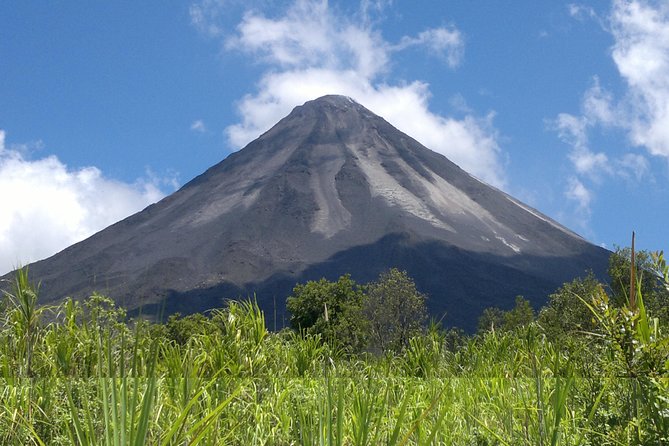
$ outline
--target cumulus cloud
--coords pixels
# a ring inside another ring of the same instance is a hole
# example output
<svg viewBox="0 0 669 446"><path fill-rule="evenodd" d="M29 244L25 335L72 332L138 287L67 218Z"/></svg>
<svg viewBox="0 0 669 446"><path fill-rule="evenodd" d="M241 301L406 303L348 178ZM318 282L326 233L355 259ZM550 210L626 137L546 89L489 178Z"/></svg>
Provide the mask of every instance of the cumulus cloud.
<svg viewBox="0 0 669 446"><path fill-rule="evenodd" d="M160 189L161 182L155 177L129 184L107 178L96 167L86 167L79 169L70 169L54 156L31 160L22 151L5 144L5 132L0 129L0 195L2 199L2 215L0 219L0 274L9 271L14 267L47 257L162 198L164 194Z"/></svg>
<svg viewBox="0 0 669 446"><path fill-rule="evenodd" d="M454 69L462 60L464 46L462 34L453 26L423 30L414 36L404 36L396 43L388 42L374 26L370 15L386 6L386 2L361 2L361 18L343 17L334 12L325 1L297 0L281 13L270 17L257 10L246 12L234 33L223 40L227 51L241 51L267 67L257 84L257 91L241 98L237 104L241 121L225 129L230 142L236 148L240 148L267 130L296 106L325 94L341 94L351 97L381 116L428 147L443 154L466 170L493 185L503 188L506 179L502 153L497 141L498 137L493 125L494 113L479 115L469 113L459 119L434 113L429 110L430 89L428 84L419 80L407 80L392 84L384 80L392 66L392 57L399 52L421 47Z"/></svg>

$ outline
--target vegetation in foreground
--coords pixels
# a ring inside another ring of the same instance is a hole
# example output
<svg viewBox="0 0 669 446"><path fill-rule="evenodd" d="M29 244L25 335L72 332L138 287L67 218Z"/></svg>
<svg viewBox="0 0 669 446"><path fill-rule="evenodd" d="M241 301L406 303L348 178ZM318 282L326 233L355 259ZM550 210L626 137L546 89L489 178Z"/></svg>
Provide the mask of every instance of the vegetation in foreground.
<svg viewBox="0 0 669 446"><path fill-rule="evenodd" d="M233 302L209 315L173 316L165 325L126 319L125 312L104 296L94 295L82 303L70 300L51 308L37 306L38 287L29 282L27 270L18 271L12 291L0 304L0 444L169 445L612 445L669 444L669 338L666 334L669 287L669 271L661 255L653 260L640 255L639 266L646 270L630 300L625 293L625 251L612 258L612 285L608 291L591 276L564 285L537 316L522 297L512 310L489 309L483 314L478 334L469 337L456 330L444 331L435 323L422 330L421 296L406 275L392 270L364 290L345 276L337 282L312 282L297 286L288 302L296 329L268 333L263 314L253 302ZM394 297L410 294L409 307L396 310Z"/></svg>

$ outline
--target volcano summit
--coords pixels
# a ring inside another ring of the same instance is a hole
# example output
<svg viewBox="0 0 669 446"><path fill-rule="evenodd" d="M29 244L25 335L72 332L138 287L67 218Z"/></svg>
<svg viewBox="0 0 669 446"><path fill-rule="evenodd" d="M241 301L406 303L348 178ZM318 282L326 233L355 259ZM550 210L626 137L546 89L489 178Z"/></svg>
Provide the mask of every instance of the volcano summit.
<svg viewBox="0 0 669 446"><path fill-rule="evenodd" d="M380 272L393 266L407 271L415 280L419 290L429 294L428 308L435 317L447 313L446 323L472 329L482 309L489 306L510 307L516 295L523 295L538 306L560 284L590 270L603 275L609 252L592 244L532 208L469 175L445 157L430 150L351 99L340 96L326 96L299 106L263 135L196 178L170 196L47 259L29 266L32 277L42 282L41 297L44 303L68 296L85 297L94 290L107 294L131 310L142 308L141 312L194 312L221 305L222 299L255 294L268 315L277 313L279 327L283 318L285 299L295 283L323 277L333 280L347 272L360 283L375 279Z"/></svg>

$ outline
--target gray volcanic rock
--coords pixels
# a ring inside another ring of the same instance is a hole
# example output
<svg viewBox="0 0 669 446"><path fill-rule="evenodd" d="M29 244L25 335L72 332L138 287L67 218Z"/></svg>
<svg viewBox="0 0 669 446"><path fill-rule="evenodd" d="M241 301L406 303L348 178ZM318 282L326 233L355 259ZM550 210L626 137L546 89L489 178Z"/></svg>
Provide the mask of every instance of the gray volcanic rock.
<svg viewBox="0 0 669 446"><path fill-rule="evenodd" d="M42 302L58 301L66 296L85 297L95 289L109 295L132 310L142 309L143 314L158 312L194 312L221 305L223 299L254 294L276 326L283 326L285 301L295 283L323 277L333 280L346 272L361 283L374 279L381 271L394 266L408 271L421 291L430 294L429 309L437 318L447 311L446 323L471 329L483 308L493 305L509 308L519 293L538 305L560 284L590 270L603 276L609 252L593 245L537 211L471 176L443 156L430 150L351 99L340 96L326 96L297 107L265 134L156 204L47 259L29 266L32 276L42 282Z"/></svg>

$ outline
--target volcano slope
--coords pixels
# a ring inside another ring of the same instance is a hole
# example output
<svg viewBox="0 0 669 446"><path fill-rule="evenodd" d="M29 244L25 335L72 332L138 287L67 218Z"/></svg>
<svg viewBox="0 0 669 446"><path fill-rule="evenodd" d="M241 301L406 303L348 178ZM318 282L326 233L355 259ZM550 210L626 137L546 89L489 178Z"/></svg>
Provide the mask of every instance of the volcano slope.
<svg viewBox="0 0 669 446"><path fill-rule="evenodd" d="M120 304L144 314L201 311L222 305L223 299L254 295L267 314L270 326L281 327L286 320L285 299L295 283L325 277L332 280L348 272L358 283L374 280L380 272L393 266L407 271L415 280L419 290L429 295L428 309L438 319L446 312L445 324L472 329L482 309L489 306L510 307L516 295L523 295L536 305L545 303L547 295L564 282L591 270L603 277L609 252L592 244L532 208L469 175L445 157L430 150L350 98L327 95L298 107L263 135L196 178L166 198L47 259L29 265L31 276L42 283L41 298L44 304L70 296L81 299L96 290L115 299Z"/></svg>

